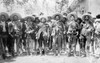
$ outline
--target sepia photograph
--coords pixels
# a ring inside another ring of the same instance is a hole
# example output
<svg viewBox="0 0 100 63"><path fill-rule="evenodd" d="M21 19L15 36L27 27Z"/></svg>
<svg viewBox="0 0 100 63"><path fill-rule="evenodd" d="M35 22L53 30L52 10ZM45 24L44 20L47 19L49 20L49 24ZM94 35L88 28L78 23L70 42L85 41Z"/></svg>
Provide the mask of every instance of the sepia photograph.
<svg viewBox="0 0 100 63"><path fill-rule="evenodd" d="M100 0L0 0L0 63L100 63L100 18Z"/></svg>

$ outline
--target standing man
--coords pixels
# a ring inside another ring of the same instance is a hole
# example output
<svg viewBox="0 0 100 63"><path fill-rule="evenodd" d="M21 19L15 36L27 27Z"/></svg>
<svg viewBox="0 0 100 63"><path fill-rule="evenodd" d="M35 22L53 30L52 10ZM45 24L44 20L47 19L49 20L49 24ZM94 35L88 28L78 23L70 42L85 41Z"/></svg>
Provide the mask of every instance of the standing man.
<svg viewBox="0 0 100 63"><path fill-rule="evenodd" d="M27 36L27 37L26 41L27 39L26 43L26 47L29 55L32 55L34 49L35 51L36 47L36 40L35 27L36 27L34 21L35 19L31 16L29 16L25 18L26 23L25 21L26 28L25 32Z"/></svg>
<svg viewBox="0 0 100 63"><path fill-rule="evenodd" d="M21 41L22 35L22 23L20 21L21 17L20 14L16 13L14 13L10 16L11 22L10 24L9 22L9 25L12 24L13 30L13 35L11 34L13 36L14 40L14 49L18 56L19 55L22 53L22 39ZM15 46L16 46L16 47L15 48Z"/></svg>
<svg viewBox="0 0 100 63"><path fill-rule="evenodd" d="M9 17L7 13L3 12L1 13L0 14L0 25L1 29L0 34L1 35L0 39L1 45L3 49L2 48L2 53L3 59L5 59L7 55L8 51L8 44L7 40L8 36L8 27L7 29L8 26L7 21Z"/></svg>
<svg viewBox="0 0 100 63"><path fill-rule="evenodd" d="M71 55L75 55L76 50L77 38L77 33L78 35L77 31L78 25L76 21L77 17L76 13L73 12L69 14L68 17L69 22L68 23L68 29L67 33L69 37L68 36L69 48L69 57Z"/></svg>
<svg viewBox="0 0 100 63"><path fill-rule="evenodd" d="M64 29L61 21L62 19L62 15L60 14L55 14L54 16L54 20L52 20L52 32L51 36L53 37L53 48L55 55L60 55L62 48L62 42Z"/></svg>
<svg viewBox="0 0 100 63"><path fill-rule="evenodd" d="M88 56L90 52L90 48L92 45L93 41L91 40L93 40L92 36L93 38L94 29L93 22L92 24L92 19L91 15L86 13L87 14L82 15L84 16L82 17L84 22L83 25L82 29L81 34L82 35L86 38L86 41L84 43L85 47L84 45L84 49L86 46L86 50L87 56Z"/></svg>
<svg viewBox="0 0 100 63"><path fill-rule="evenodd" d="M48 16L46 24L47 23L49 26L49 37L48 44L49 50L52 50L52 39L53 37L51 35L52 28L52 24L51 20L52 22L52 17L50 16Z"/></svg>

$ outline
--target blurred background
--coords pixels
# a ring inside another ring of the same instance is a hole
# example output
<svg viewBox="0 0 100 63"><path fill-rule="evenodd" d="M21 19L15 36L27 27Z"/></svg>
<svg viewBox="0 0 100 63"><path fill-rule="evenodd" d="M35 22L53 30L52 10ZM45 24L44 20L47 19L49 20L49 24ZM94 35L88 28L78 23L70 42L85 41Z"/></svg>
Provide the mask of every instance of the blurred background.
<svg viewBox="0 0 100 63"><path fill-rule="evenodd" d="M99 10L100 12L100 5L99 7L100 3L100 0L0 0L0 12L7 12L9 14L15 13L19 13L23 16L21 17L24 17L28 15L35 15L33 14L38 15L40 15L42 12L45 16L49 15L53 15L55 13L68 13L74 11L80 16L86 12L91 12L93 16L97 15L99 12L100 14Z"/></svg>

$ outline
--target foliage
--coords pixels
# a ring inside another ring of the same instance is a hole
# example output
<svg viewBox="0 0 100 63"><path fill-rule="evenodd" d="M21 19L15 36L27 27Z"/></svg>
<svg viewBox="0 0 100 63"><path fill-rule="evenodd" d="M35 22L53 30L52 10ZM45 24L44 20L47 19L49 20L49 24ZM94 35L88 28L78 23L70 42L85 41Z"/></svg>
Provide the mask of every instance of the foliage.
<svg viewBox="0 0 100 63"><path fill-rule="evenodd" d="M38 14L42 12L49 13L49 14L57 12L61 12L67 10L66 6L67 8L68 4L68 1L70 0L59 0L61 1L56 0L2 0L3 5L2 3L3 7L4 6L5 9L6 7L6 11L10 13L13 13L15 11L22 14L23 12L27 14L27 15L30 14L38 13ZM51 5L51 4L50 5L51 1L54 3ZM20 9L21 12L19 12ZM55 6L51 6L53 5Z"/></svg>

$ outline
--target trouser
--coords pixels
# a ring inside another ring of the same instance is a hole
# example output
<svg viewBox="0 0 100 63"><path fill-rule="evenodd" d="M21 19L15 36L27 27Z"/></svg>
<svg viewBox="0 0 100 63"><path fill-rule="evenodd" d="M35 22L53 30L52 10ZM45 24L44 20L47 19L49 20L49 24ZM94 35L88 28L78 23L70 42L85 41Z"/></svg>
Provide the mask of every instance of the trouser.
<svg viewBox="0 0 100 63"><path fill-rule="evenodd" d="M26 40L25 38L21 40L23 40L23 45L25 50L27 50L26 45L27 45Z"/></svg>
<svg viewBox="0 0 100 63"><path fill-rule="evenodd" d="M34 45L34 39L33 41L30 35L27 36L26 46L28 54L29 54L33 53Z"/></svg>
<svg viewBox="0 0 100 63"><path fill-rule="evenodd" d="M67 43L67 39L66 35L63 35L62 38L62 47L65 51Z"/></svg>
<svg viewBox="0 0 100 63"><path fill-rule="evenodd" d="M39 48L42 48L43 42L44 41L40 39L38 40Z"/></svg>
<svg viewBox="0 0 100 63"><path fill-rule="evenodd" d="M44 37L44 39L40 38L38 41L40 50L41 49L45 49L45 52L48 47L49 46L47 37Z"/></svg>
<svg viewBox="0 0 100 63"><path fill-rule="evenodd" d="M59 35L57 38L56 44L57 42L58 48L57 46L59 53L62 48L62 35Z"/></svg>
<svg viewBox="0 0 100 63"><path fill-rule="evenodd" d="M10 36L9 35L7 42L8 40L8 48L9 52L13 57L14 55L14 50L15 52L14 47L14 38Z"/></svg>
<svg viewBox="0 0 100 63"><path fill-rule="evenodd" d="M2 42L3 44L4 50L5 52L7 47L8 48L7 42L7 38L6 37L2 37Z"/></svg>
<svg viewBox="0 0 100 63"><path fill-rule="evenodd" d="M53 39L53 49L54 53L58 54L58 52L59 54L62 48L62 35L57 35L59 36L54 36Z"/></svg>
<svg viewBox="0 0 100 63"><path fill-rule="evenodd" d="M23 45L25 50L26 50L27 41L26 43L27 36L26 33L23 33L22 36Z"/></svg>
<svg viewBox="0 0 100 63"><path fill-rule="evenodd" d="M85 51L86 41L86 37L84 36L83 35L81 39L80 37L79 43L80 45L80 49L84 51Z"/></svg>
<svg viewBox="0 0 100 63"><path fill-rule="evenodd" d="M53 36L50 36L49 39L48 45L49 49L53 49L52 48Z"/></svg>
<svg viewBox="0 0 100 63"><path fill-rule="evenodd" d="M1 36L0 39L0 54L1 56L4 52L4 47Z"/></svg>
<svg viewBox="0 0 100 63"><path fill-rule="evenodd" d="M2 54L3 59L7 58L6 57L6 53L8 53L8 47L7 40L7 36L3 35L2 36L2 40L1 40L3 45L3 49Z"/></svg>
<svg viewBox="0 0 100 63"><path fill-rule="evenodd" d="M70 36L69 39L68 43L69 41L69 50L70 48L69 52L75 52L76 50L77 38L76 36Z"/></svg>
<svg viewBox="0 0 100 63"><path fill-rule="evenodd" d="M14 44L16 44L16 49L15 47L17 54L20 54L22 51L22 43L21 38L22 37L18 36L14 38Z"/></svg>
<svg viewBox="0 0 100 63"><path fill-rule="evenodd" d="M92 45L91 37L87 37L86 46L86 48L89 52L90 49L91 44Z"/></svg>

